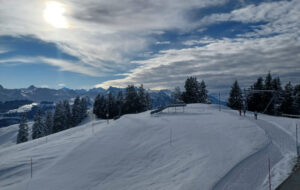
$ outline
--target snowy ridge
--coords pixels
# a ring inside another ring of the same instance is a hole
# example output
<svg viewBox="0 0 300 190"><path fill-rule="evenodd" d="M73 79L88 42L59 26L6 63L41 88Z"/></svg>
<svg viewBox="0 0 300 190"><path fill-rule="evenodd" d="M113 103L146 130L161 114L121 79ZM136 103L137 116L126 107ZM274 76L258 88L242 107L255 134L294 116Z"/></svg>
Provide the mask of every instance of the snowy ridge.
<svg viewBox="0 0 300 190"><path fill-rule="evenodd" d="M24 105L16 109L11 110L6 113L21 113L30 111L32 108L33 107L38 105L38 103L34 103L30 104Z"/></svg>
<svg viewBox="0 0 300 190"><path fill-rule="evenodd" d="M266 151L272 155L278 155L272 161L272 167L282 159L281 151L290 152L290 145L293 139L280 147L275 139L289 138L288 133L280 134L281 129L273 129L273 125L264 121L255 121L251 116L241 117L235 111L227 110L218 111L217 105L190 104L186 108L184 113L169 109L155 117L146 112L139 114L125 115L118 120L112 121L108 124L102 120L90 120L78 127L22 144L14 145L0 150L0 189L7 190L23 189L38 190L42 188L46 190L60 189L69 190L127 189L134 190L146 189L199 190L218 189L216 184L221 184L223 180L231 190L244 188L250 190L251 184L259 178L251 190L262 189L266 175L264 168ZM29 159L32 157L34 163L33 178L30 179ZM234 177L238 170L243 171L239 178ZM254 162L258 157L262 161ZM247 167L252 168L251 173ZM244 178L248 179L246 185Z"/></svg>

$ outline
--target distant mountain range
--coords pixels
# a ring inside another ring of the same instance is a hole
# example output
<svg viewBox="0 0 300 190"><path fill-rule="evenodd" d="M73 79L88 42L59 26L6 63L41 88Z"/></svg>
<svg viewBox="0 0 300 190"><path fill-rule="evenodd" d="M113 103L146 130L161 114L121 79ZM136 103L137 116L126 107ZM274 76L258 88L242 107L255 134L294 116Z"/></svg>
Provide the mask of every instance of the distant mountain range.
<svg viewBox="0 0 300 190"><path fill-rule="evenodd" d="M28 100L34 102L40 102L45 101L52 102L56 102L64 100L70 100L76 97L76 96L87 97L93 102L93 101L98 94L102 94L106 95L110 92L116 96L121 90L125 95L125 88L108 87L108 89L100 88L94 88L89 90L81 89L76 90L67 88L55 89L44 88L36 87L32 85L27 88L15 89L7 89L0 85L0 102L12 101L19 100ZM171 91L166 89L164 90L150 90L148 91L152 100L153 108L156 108L162 106L168 105L172 100L171 95ZM210 95L209 97L212 104L218 104L218 99ZM226 102L221 102L222 105L226 104Z"/></svg>
<svg viewBox="0 0 300 190"><path fill-rule="evenodd" d="M92 102L98 94L102 94L106 95L110 92L116 96L122 90L124 94L126 89L122 88L110 87L108 89L98 88L94 88L89 90L81 89L75 90L67 88L55 89L44 88L36 87L32 85L27 88L15 89L7 89L0 85L0 102L12 101L19 100L29 100L35 102L40 102L44 101L57 102L63 100L70 100L78 96L91 98L90 99ZM155 108L160 106L164 106L170 103L171 99L171 90L159 90L155 91L149 90L149 93L152 100L153 106Z"/></svg>
<svg viewBox="0 0 300 190"><path fill-rule="evenodd" d="M55 103L59 101L66 100L72 101L76 96L87 97L90 101L92 104L95 98L98 94L108 95L111 92L115 97L121 90L125 94L126 89L124 88L109 87L108 89L98 88L94 88L89 90L81 89L77 90L66 88L56 89L42 88L36 87L32 85L27 88L15 89L7 89L0 85L0 127L11 125L19 122L19 118L22 112L26 111L28 119L32 119L38 109L42 109L44 111L55 108ZM152 105L153 109L160 107L164 107L172 102L171 90L165 90L148 90L150 97L152 101ZM213 96L209 95L210 102L213 104L219 104L219 100ZM226 102L221 102L222 105L226 105Z"/></svg>

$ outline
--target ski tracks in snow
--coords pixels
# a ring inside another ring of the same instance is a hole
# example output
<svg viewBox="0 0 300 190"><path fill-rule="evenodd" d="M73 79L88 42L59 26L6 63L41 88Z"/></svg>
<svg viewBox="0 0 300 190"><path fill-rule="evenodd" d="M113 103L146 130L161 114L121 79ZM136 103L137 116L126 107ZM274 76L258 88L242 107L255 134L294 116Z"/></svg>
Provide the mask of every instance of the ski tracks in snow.
<svg viewBox="0 0 300 190"><path fill-rule="evenodd" d="M230 170L225 176L214 185L213 190L257 190L262 189L262 185L265 179L268 174L268 159L270 159L270 163L271 167L272 167L282 159L284 154L292 152L295 145L294 139L284 131L273 124L268 122L264 120L258 119L260 120L253 120L254 123L264 130L269 140L269 142L259 150L247 157Z"/></svg>

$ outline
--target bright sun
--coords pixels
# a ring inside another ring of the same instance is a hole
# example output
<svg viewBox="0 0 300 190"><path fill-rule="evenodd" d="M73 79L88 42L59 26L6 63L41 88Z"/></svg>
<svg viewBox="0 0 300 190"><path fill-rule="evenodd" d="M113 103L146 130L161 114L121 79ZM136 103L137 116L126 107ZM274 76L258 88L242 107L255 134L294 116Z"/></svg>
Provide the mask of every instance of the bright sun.
<svg viewBox="0 0 300 190"><path fill-rule="evenodd" d="M59 2L55 1L49 1L47 2L46 3L46 7L43 14L45 20L54 27L57 28L68 28L69 26L65 17L64 14L66 11L65 5Z"/></svg>

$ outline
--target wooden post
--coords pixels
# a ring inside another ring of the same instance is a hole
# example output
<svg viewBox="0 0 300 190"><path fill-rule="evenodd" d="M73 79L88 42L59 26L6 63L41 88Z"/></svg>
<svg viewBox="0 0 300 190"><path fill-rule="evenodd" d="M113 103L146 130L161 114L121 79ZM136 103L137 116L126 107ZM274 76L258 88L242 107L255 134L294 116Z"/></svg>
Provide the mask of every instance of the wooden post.
<svg viewBox="0 0 300 190"><path fill-rule="evenodd" d="M270 162L270 158L268 158L268 166L269 180L269 190L271 190L271 169Z"/></svg>
<svg viewBox="0 0 300 190"><path fill-rule="evenodd" d="M32 156L30 161L31 171L31 177L32 179L33 171L32 164L33 166L32 161Z"/></svg>
<svg viewBox="0 0 300 190"><path fill-rule="evenodd" d="M298 157L299 155L298 142L298 132L297 123L296 126L296 151Z"/></svg>
<svg viewBox="0 0 300 190"><path fill-rule="evenodd" d="M170 128L170 145L172 145L172 128Z"/></svg>
<svg viewBox="0 0 300 190"><path fill-rule="evenodd" d="M219 93L219 111L221 111L221 107L220 98L220 91Z"/></svg>

